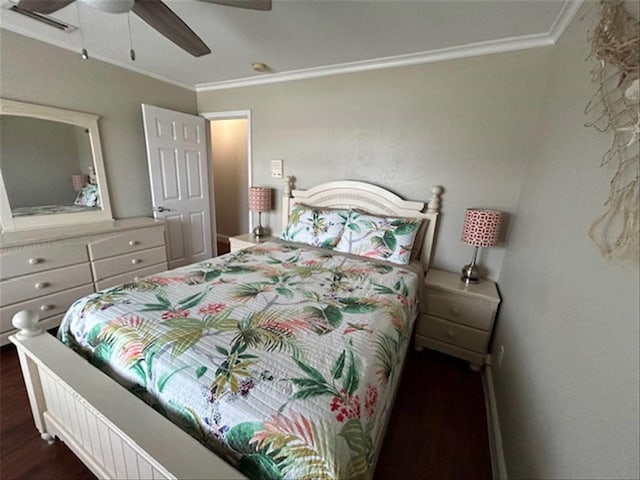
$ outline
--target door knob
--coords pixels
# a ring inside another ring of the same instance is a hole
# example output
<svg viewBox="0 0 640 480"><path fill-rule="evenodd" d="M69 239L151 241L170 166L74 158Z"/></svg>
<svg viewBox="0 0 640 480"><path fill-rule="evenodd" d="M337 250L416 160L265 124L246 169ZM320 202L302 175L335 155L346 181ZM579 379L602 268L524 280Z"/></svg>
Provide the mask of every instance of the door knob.
<svg viewBox="0 0 640 480"><path fill-rule="evenodd" d="M163 207L164 206L158 206L157 208L156 206L156 211L160 213L167 211L171 211L171 209Z"/></svg>

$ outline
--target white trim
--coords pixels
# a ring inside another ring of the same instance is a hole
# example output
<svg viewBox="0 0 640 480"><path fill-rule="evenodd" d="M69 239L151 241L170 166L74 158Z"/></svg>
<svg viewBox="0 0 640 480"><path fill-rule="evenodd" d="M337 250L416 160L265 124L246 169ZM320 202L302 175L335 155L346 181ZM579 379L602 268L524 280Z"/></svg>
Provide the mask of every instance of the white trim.
<svg viewBox="0 0 640 480"><path fill-rule="evenodd" d="M482 374L482 381L484 393L489 439L493 478L495 480L505 480L508 478L500 428L497 405L494 388L491 365L485 365Z"/></svg>
<svg viewBox="0 0 640 480"><path fill-rule="evenodd" d="M549 35L552 39L554 44L557 42L566 30L573 19L584 2L584 0L567 0L564 4L549 32Z"/></svg>
<svg viewBox="0 0 640 480"><path fill-rule="evenodd" d="M195 92L195 87L148 71L133 65L125 61L120 61L94 53L89 49L89 59L85 61L98 60L140 74L144 75L169 84ZM29 29L6 24L6 22L2 22L2 28L6 29L25 36L75 53L80 57L80 47L56 40L53 40ZM125 54L123 58L129 58Z"/></svg>
<svg viewBox="0 0 640 480"><path fill-rule="evenodd" d="M407 66L484 55L535 48L550 46L555 43L548 33L494 40L422 52L380 58L369 60L317 67L272 74L256 77L251 77L200 84L196 84L195 88L197 93L209 91L276 83L321 77L325 76Z"/></svg>
<svg viewBox="0 0 640 480"><path fill-rule="evenodd" d="M252 153L252 121L251 110L235 110L233 111L207 112L200 112L199 115L206 119L209 122L213 120L236 119L247 119L247 146L248 168L248 187L253 186L253 178L252 174L253 170ZM249 231L252 231L254 227L253 217L250 211L248 212L249 222ZM209 152L211 155L213 141L210 141ZM208 128L209 132L210 134L210 128Z"/></svg>
<svg viewBox="0 0 640 480"><path fill-rule="evenodd" d="M3 231L23 230L27 229L84 223L89 223L113 220L104 164L98 121L98 115L0 98L0 115L11 115L58 122L80 127L87 130L98 191L100 196L101 206L93 211L45 215L34 215L22 217L13 217L3 177L0 174L0 225Z"/></svg>

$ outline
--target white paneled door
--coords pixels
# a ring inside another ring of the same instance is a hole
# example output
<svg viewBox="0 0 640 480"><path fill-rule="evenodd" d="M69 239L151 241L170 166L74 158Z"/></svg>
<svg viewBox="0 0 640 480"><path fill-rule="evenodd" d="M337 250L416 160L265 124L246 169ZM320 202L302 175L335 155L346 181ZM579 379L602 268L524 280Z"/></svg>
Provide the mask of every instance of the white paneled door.
<svg viewBox="0 0 640 480"><path fill-rule="evenodd" d="M167 258L170 269L211 258L213 254L209 188L207 164L207 138L204 119L200 117L143 104L142 108L154 217L166 221Z"/></svg>

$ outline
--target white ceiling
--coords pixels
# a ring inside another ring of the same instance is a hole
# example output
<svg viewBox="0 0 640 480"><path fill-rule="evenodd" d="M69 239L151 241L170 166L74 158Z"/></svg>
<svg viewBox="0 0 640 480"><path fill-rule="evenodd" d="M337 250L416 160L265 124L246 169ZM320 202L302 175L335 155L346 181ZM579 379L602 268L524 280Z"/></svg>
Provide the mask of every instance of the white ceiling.
<svg viewBox="0 0 640 480"><path fill-rule="evenodd" d="M130 14L133 44L137 57L134 63L129 58L128 14L108 14L77 1L55 13L53 17L81 28L71 32L63 32L8 10L9 0L1 0L0 27L65 48L79 52L84 44L91 58L103 60L191 88L203 89L254 83L413 63L550 44L555 41L575 12L579 3L566 0L423 1L335 0L273 0L273 10L264 12L221 6L194 0L165 0L166 4L190 26L212 50L211 54L198 58L193 57L156 32L134 14ZM252 62L265 62L275 71L266 75L252 72Z"/></svg>

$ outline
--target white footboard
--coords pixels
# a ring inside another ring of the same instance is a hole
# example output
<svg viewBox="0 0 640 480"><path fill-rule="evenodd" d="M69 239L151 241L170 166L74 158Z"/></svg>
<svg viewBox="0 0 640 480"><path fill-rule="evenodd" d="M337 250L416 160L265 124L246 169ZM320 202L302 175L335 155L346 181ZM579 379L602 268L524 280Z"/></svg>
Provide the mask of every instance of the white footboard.
<svg viewBox="0 0 640 480"><path fill-rule="evenodd" d="M16 314L12 323L21 331L10 338L17 348L35 424L43 439L52 442L55 436L62 440L98 478L113 479L244 479L243 475L113 380L95 368L54 337L39 330L37 315L24 311Z"/></svg>

